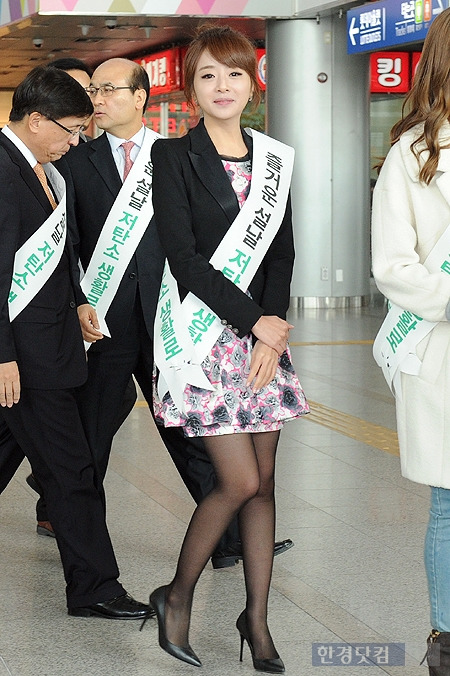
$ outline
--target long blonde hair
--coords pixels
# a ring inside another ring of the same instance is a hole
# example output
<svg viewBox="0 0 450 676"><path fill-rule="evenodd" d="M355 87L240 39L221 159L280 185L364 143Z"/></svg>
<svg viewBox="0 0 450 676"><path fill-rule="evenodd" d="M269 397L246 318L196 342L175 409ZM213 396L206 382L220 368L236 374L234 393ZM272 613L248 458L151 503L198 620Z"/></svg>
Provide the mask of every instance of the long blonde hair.
<svg viewBox="0 0 450 676"><path fill-rule="evenodd" d="M450 117L450 7L439 15L432 23L425 40L421 57L415 74L412 88L404 103L402 119L394 125L391 131L391 145L395 144L402 134L418 124L423 124L423 132L411 145L411 149L419 163L421 151L427 150L429 154L419 173L419 180L429 185L436 172L440 154L439 132L441 128ZM424 143L426 147L419 150L418 146ZM410 111L405 115L406 110Z"/></svg>

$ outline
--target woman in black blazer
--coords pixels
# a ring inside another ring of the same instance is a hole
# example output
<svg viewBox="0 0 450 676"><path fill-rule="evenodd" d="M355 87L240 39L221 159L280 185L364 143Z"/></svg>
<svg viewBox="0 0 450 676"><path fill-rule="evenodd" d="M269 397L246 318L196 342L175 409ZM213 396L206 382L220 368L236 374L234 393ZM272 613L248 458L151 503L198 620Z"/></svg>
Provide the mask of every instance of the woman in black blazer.
<svg viewBox="0 0 450 676"><path fill-rule="evenodd" d="M256 670L282 674L285 668L275 649L267 624L267 602L272 569L275 528L274 462L280 428L285 420L307 412L307 404L290 362L287 341L291 325L285 320L294 256L290 203L288 198L283 219L247 290L241 290L226 273L216 269L208 262L239 213L249 193L252 170L252 138L240 128L240 115L249 100L260 103L254 47L243 35L227 27L204 27L189 47L185 61L185 91L188 101L201 107L204 116L198 126L182 138L157 140L153 146L153 200L158 233L182 301L190 291L207 307L200 319L207 323L210 316L217 316L225 329L202 363L202 370L216 391L185 386L183 411L178 410L169 392L161 400L155 387L154 405L157 421L166 426L182 426L186 436L202 436L217 475L217 485L194 511L182 548L175 577L169 585L156 589L149 597L158 617L160 646L175 657L195 665L202 664L189 645L188 632L195 583L231 519L239 512L247 599L246 608L236 622L241 636L241 660L243 641L247 640ZM194 343L198 335L191 324L190 331Z"/></svg>

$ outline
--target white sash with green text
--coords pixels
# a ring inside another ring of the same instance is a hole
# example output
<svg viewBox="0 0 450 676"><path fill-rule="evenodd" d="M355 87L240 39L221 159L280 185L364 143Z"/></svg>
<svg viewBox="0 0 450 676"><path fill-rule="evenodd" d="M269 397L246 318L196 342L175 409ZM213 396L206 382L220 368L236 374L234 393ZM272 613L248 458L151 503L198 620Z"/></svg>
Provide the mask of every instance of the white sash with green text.
<svg viewBox="0 0 450 676"><path fill-rule="evenodd" d="M278 141L253 130L247 130L253 137L252 175L250 192L242 208L211 258L210 263L245 292L248 288L283 220L289 191L294 159L294 149ZM169 391L178 410L184 412L183 395L186 384L213 390L200 365L224 329L220 320L207 305L190 292L181 304L176 282L166 261L156 314L154 338L155 362L159 370L158 393L161 399Z"/></svg>
<svg viewBox="0 0 450 676"><path fill-rule="evenodd" d="M9 316L11 323L18 315L31 301L49 279L56 268L63 254L66 238L66 197L65 182L63 178L53 165L47 164L44 169L49 178L59 203L54 211L38 229L20 248L15 254L12 281L8 299Z"/></svg>
<svg viewBox="0 0 450 676"><path fill-rule="evenodd" d="M381 367L385 378L392 391L396 396L401 397L401 372L413 375L418 375L421 367L421 362L416 353L416 348L419 342L435 327L436 323L427 321L409 311L405 310L394 304L390 304L389 311L375 339L373 347L373 354L377 364ZM426 259L424 265L428 271L433 273L439 271L450 274L450 225L439 239Z"/></svg>
<svg viewBox="0 0 450 676"><path fill-rule="evenodd" d="M127 267L153 216L152 193L152 167L150 153L153 142L162 136L146 128L141 148L127 177L120 190L104 224L87 269L81 281L81 287L88 301L96 310L100 325L100 331L105 335L110 335L105 321L105 317L114 298ZM87 349L90 344L85 343Z"/></svg>

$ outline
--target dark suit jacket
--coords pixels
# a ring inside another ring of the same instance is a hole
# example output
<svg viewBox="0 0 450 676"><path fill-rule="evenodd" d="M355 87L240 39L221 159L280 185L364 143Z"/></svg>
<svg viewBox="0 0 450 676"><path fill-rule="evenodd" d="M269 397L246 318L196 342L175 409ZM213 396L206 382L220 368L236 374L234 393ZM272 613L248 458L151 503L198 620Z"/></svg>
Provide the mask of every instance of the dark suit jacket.
<svg viewBox="0 0 450 676"><path fill-rule="evenodd" d="M22 387L42 389L61 389L75 387L83 383L87 375L85 353L76 308L73 273L74 259L72 249L67 237L66 248L54 273L29 304L13 321L9 321L8 298L11 285L15 252L42 224L53 210L37 177L27 161L7 137L0 133L0 240L1 244L0 263L0 362L17 361Z"/></svg>
<svg viewBox="0 0 450 676"><path fill-rule="evenodd" d="M202 300L226 323L237 329L240 338L248 333L262 314L285 317L289 304L289 294L294 256L290 200L287 205L283 222L249 288L252 300L231 281L209 264L209 260L239 211L238 201L218 154L202 122L181 139L157 139L152 148L153 172L153 201L158 233L173 273L178 282L182 299L189 290ZM251 153L252 138L244 132L244 140Z"/></svg>
<svg viewBox="0 0 450 676"><path fill-rule="evenodd" d="M70 207L68 211L73 229L71 234L75 250L78 254L83 267L86 270L105 221L118 193L123 185L117 170L106 134L102 134L98 138L73 148L58 164L58 168L67 180ZM106 321L113 339L120 337L126 329L136 298L136 294L139 293L148 332L152 337L154 317L161 279L164 257L153 220L146 231L124 275L112 304L106 316ZM90 347L92 351L102 350L102 340ZM79 303L87 300L79 299Z"/></svg>

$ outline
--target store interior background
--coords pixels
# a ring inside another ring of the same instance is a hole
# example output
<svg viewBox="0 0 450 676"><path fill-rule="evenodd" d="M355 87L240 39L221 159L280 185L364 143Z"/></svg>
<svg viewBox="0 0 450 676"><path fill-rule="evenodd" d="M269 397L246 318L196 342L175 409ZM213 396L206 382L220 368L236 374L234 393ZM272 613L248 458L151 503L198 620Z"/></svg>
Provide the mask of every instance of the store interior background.
<svg viewBox="0 0 450 676"><path fill-rule="evenodd" d="M195 16L174 16L118 15L102 14L85 16L70 12L60 16L37 13L6 25L0 25L0 126L7 124L13 90L34 66L47 64L56 59L67 57L80 58L93 68L107 59L118 56L139 60L151 55L187 45L195 33L197 26L211 19ZM226 17L212 19L216 23L229 25L248 34L258 48L264 46L266 21L261 18ZM151 106L168 101L168 96L152 97ZM174 103L182 102L184 98L179 87L179 94ZM0 4L3 20L3 6L0 0ZM170 93L176 91L173 86Z"/></svg>
<svg viewBox="0 0 450 676"><path fill-rule="evenodd" d="M8 70L0 68L0 126L4 126L8 120L14 87L8 85L16 76L16 82L20 81L28 70L36 65L48 63L57 58L72 56L83 59L93 67L104 60L120 54L144 63L148 60L158 60L158 55L174 51L180 51L178 83L172 82L170 87L151 87L160 92L151 96L145 115L145 123L157 132L170 136L180 136L197 123L198 117L185 103L181 75L185 48L197 25L205 20L189 17L143 21L143 17L117 17L114 29L108 28L104 16L76 17L60 16L58 26L46 17L35 16L32 22L24 22L9 27L7 35L2 27L0 37L4 59L14 59L12 50L20 49L22 64L11 63ZM370 175L372 187L377 176L376 166L390 148L389 133L392 126L401 116L405 93L386 92L370 94ZM248 34L254 40L257 53L261 86L265 89L265 23L263 19L230 18L214 20L220 23L229 23ZM245 111L243 124L259 130L265 130L265 94L258 111ZM63 22L66 39L64 46L57 42L56 33L61 34L61 22ZM159 40L160 44L152 48L142 47L150 41L154 43ZM151 81L155 79L155 70L148 66ZM41 48L36 48L34 42L40 38L43 42ZM411 48L419 52L422 46L419 42ZM91 131L94 135L97 131L92 127ZM151 27L145 23L157 25Z"/></svg>

